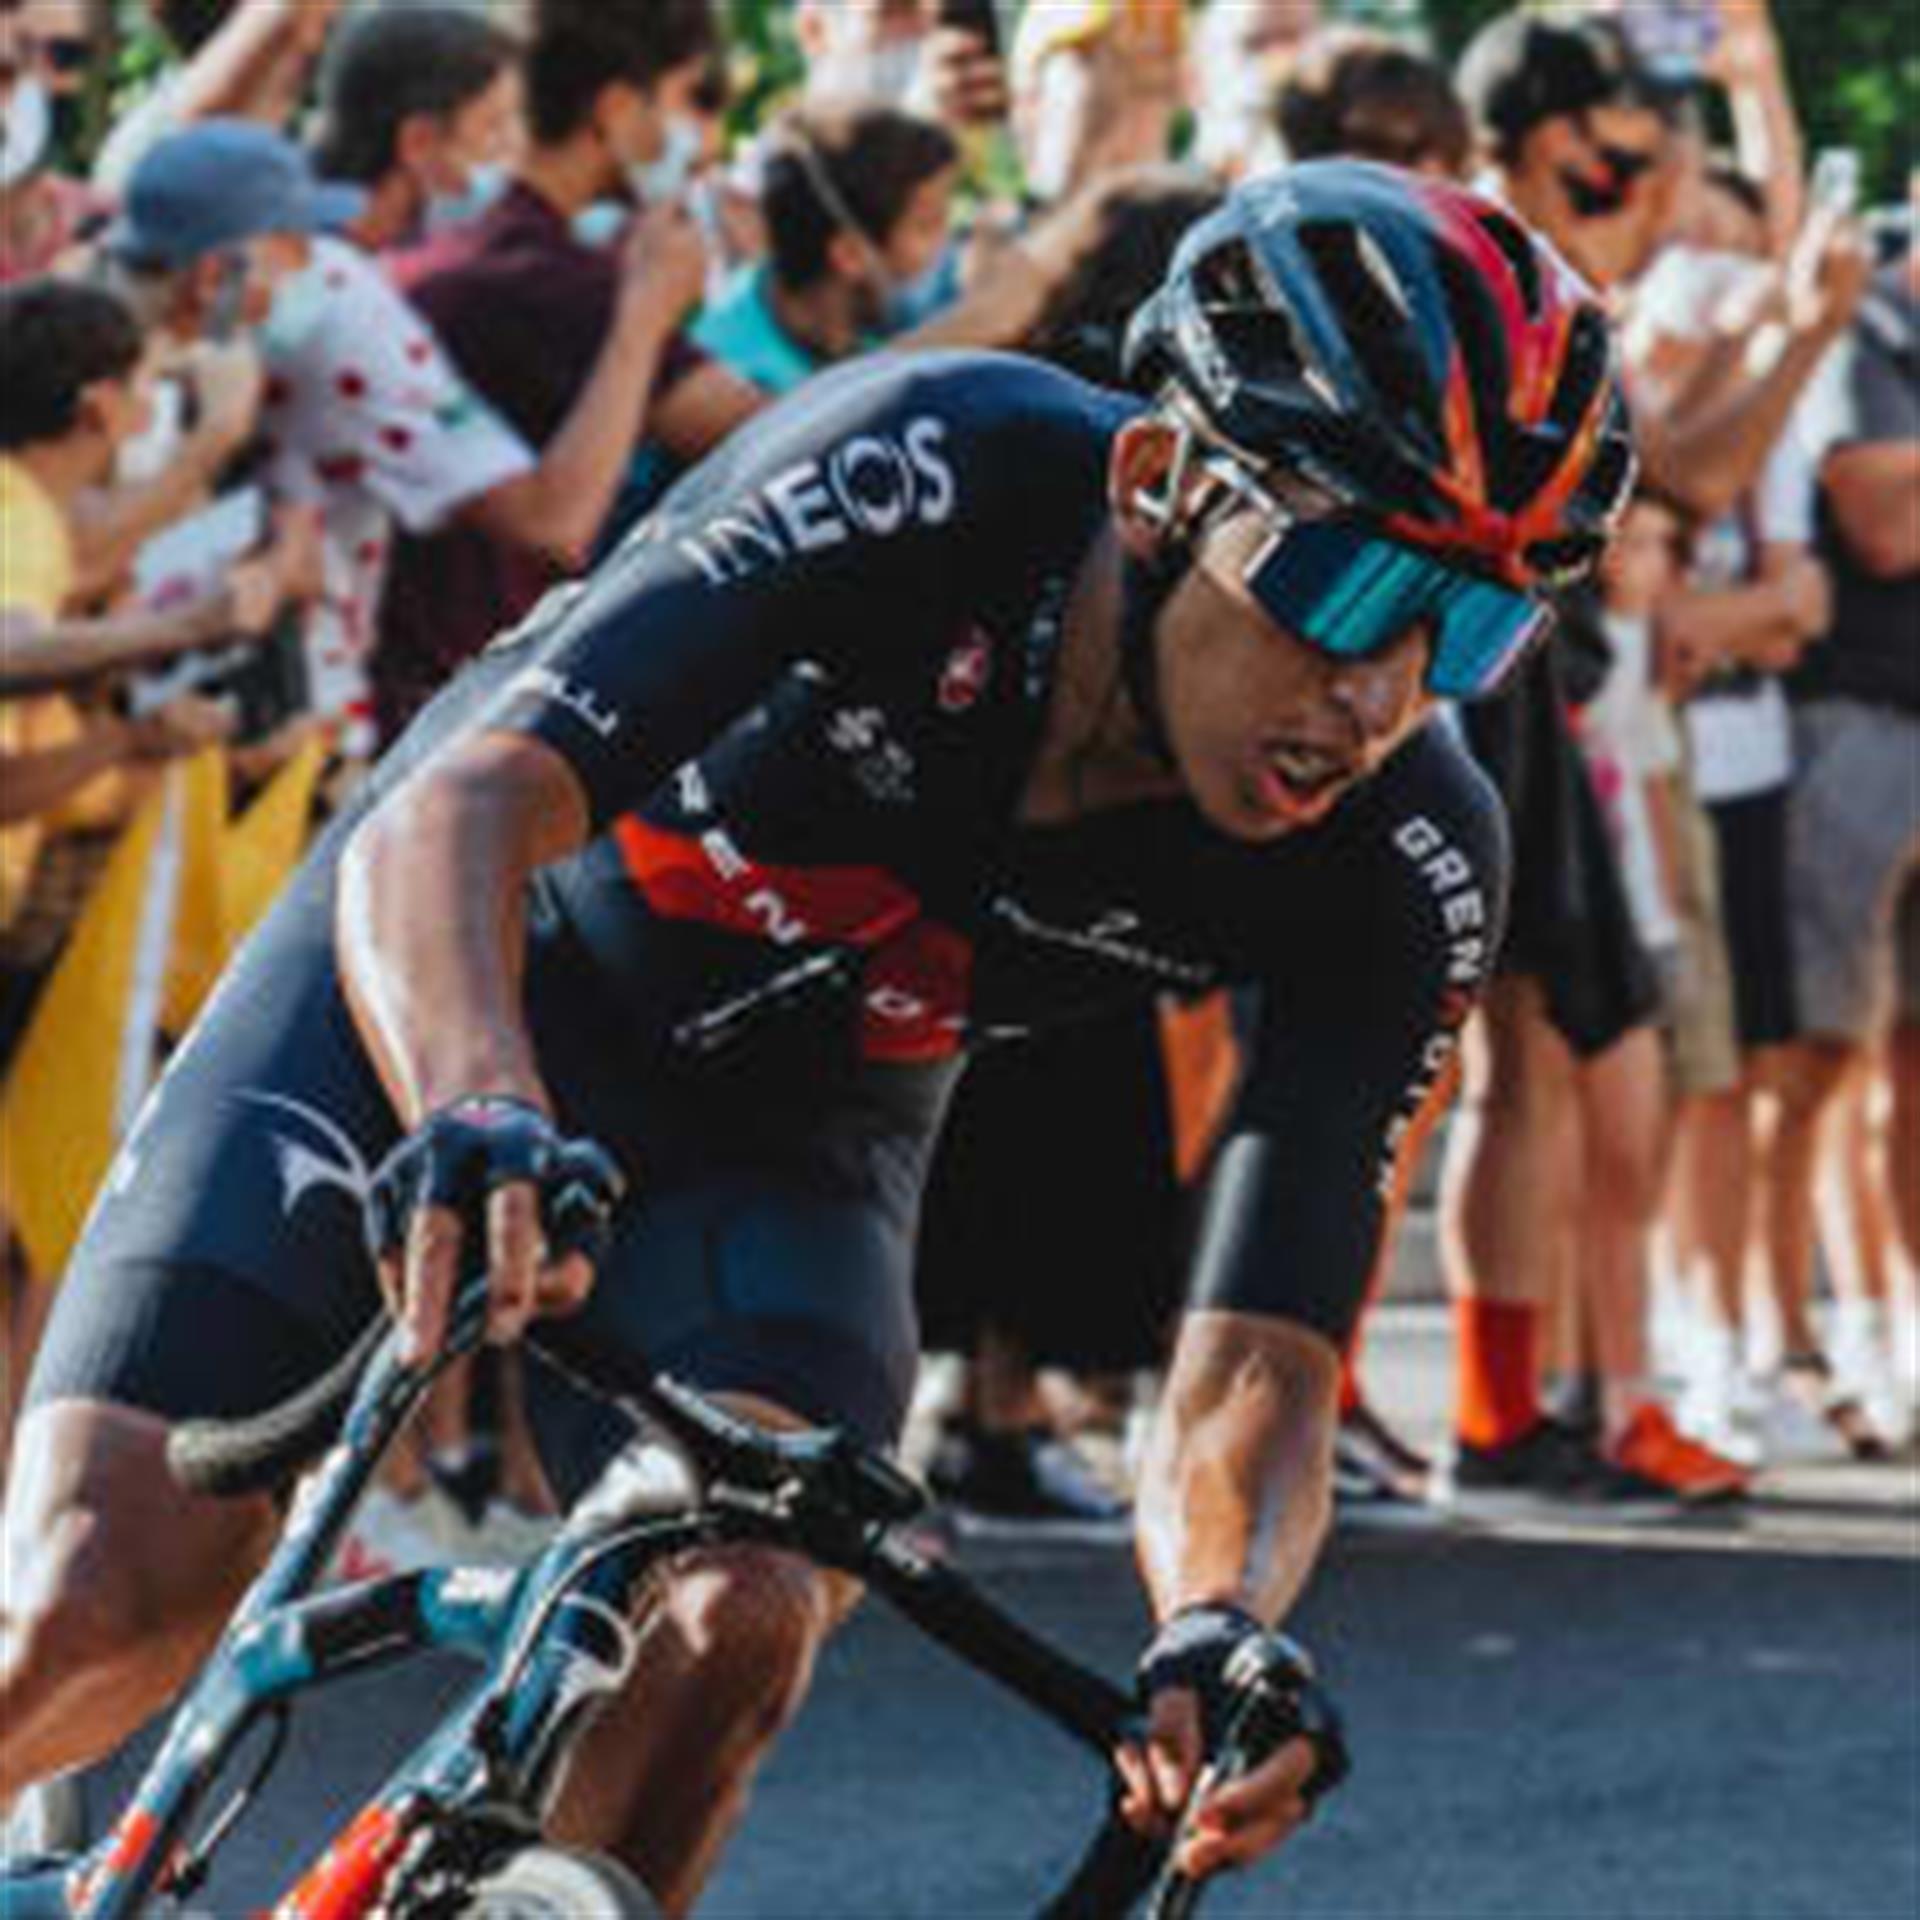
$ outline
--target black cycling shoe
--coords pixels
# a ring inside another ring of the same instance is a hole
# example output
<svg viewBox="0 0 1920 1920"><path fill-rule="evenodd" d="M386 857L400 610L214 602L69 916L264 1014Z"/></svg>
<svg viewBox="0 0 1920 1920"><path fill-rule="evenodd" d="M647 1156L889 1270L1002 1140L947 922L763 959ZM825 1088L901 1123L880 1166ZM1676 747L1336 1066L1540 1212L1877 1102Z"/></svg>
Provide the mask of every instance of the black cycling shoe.
<svg viewBox="0 0 1920 1920"><path fill-rule="evenodd" d="M1089 1529L1109 1537L1126 1524L1129 1507L1102 1482L1076 1448L1043 1426L998 1433L970 1425L950 1427L936 1450L927 1475L930 1488L963 1519Z"/></svg>
<svg viewBox="0 0 1920 1920"><path fill-rule="evenodd" d="M1633 1507L1671 1513L1676 1505L1672 1490L1657 1481L1607 1461L1590 1439L1545 1415L1516 1440L1485 1448L1458 1441L1450 1469L1443 1479L1441 1500L1463 1515L1493 1517L1548 1512L1563 1516L1571 1509L1585 1510L1597 1517L1621 1518Z"/></svg>

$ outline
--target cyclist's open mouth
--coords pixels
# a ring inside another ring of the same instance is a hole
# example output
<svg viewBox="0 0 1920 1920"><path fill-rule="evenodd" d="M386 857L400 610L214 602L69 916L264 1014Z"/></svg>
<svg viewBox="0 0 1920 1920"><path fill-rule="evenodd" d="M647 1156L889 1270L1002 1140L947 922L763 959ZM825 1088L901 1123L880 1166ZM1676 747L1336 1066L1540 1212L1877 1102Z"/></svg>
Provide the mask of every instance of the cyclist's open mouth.
<svg viewBox="0 0 1920 1920"><path fill-rule="evenodd" d="M1300 742L1273 742L1266 744L1257 763L1257 782L1263 803L1269 812L1292 823L1303 823L1323 817L1356 772L1350 757Z"/></svg>

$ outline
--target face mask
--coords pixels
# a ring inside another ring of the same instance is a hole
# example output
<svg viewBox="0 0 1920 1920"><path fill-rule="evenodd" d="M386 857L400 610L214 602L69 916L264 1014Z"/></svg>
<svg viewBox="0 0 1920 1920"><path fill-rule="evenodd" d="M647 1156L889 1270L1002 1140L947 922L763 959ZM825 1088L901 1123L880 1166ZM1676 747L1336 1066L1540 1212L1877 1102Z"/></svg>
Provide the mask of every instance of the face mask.
<svg viewBox="0 0 1920 1920"><path fill-rule="evenodd" d="M296 356L310 341L323 319L327 303L322 275L311 266L281 281L276 290L273 307L261 330L261 345L270 357L282 360Z"/></svg>
<svg viewBox="0 0 1920 1920"><path fill-rule="evenodd" d="M882 279L881 330L887 336L911 331L950 304L955 292L954 262L949 252L943 251L923 272L905 281L886 269L876 251L875 258Z"/></svg>
<svg viewBox="0 0 1920 1920"><path fill-rule="evenodd" d="M614 243L632 216L632 208L625 202L601 199L583 210L572 220L572 230L575 238L584 246L602 248Z"/></svg>
<svg viewBox="0 0 1920 1920"><path fill-rule="evenodd" d="M507 168L495 162L469 167L466 189L456 194L441 193L429 195L424 215L424 229L430 234L469 224L481 217L501 196L509 185L510 176Z"/></svg>
<svg viewBox="0 0 1920 1920"><path fill-rule="evenodd" d="M0 107L0 188L11 187L29 177L45 159L53 128L53 113L47 93L36 81L23 78L17 81Z"/></svg>
<svg viewBox="0 0 1920 1920"><path fill-rule="evenodd" d="M698 166L704 144L700 127L688 117L675 115L668 119L663 149L658 158L649 162L631 164L626 172L631 190L644 205L655 206L673 203L683 196Z"/></svg>

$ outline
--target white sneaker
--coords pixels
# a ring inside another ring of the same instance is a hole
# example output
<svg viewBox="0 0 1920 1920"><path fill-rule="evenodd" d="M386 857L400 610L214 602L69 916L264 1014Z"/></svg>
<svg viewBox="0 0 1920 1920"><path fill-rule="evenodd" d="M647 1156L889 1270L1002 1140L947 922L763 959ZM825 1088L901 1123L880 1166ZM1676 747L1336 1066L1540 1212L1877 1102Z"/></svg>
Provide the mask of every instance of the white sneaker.
<svg viewBox="0 0 1920 1920"><path fill-rule="evenodd" d="M1729 1460L1750 1468L1760 1465L1764 1452L1759 1415L1760 1393L1739 1362L1739 1339L1734 1330L1718 1323L1696 1324L1688 1341L1686 1374L1673 1414L1676 1426L1688 1437Z"/></svg>
<svg viewBox="0 0 1920 1920"><path fill-rule="evenodd" d="M1833 1317L1831 1355L1836 1397L1857 1401L1873 1430L1888 1448L1896 1450L1906 1445L1912 1412L1895 1374L1885 1312L1878 1302L1840 1302Z"/></svg>

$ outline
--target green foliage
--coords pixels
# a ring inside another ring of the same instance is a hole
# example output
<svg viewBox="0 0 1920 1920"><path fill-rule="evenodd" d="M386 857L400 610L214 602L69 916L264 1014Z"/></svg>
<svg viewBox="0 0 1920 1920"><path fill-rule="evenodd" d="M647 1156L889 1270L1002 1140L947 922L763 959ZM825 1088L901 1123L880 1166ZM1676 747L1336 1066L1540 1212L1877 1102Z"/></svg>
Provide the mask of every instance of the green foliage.
<svg viewBox="0 0 1920 1920"><path fill-rule="evenodd" d="M751 131L762 123L770 109L798 85L804 66L792 29L793 0L723 0L733 98L728 120L737 132Z"/></svg>
<svg viewBox="0 0 1920 1920"><path fill-rule="evenodd" d="M1862 154L1865 188L1871 201L1886 202L1905 197L1907 174L1920 160L1920 16L1911 0L1773 0L1773 13L1785 53L1790 85L1804 128L1809 156L1826 146L1852 146ZM1483 23L1512 9L1509 0L1425 0L1425 11L1438 53L1454 59Z"/></svg>

